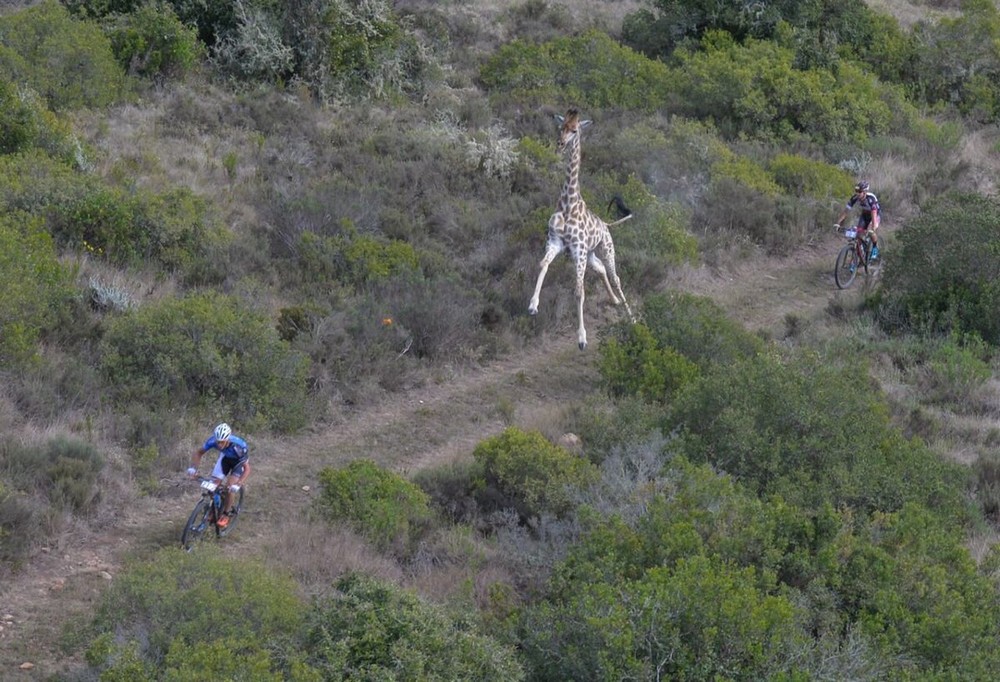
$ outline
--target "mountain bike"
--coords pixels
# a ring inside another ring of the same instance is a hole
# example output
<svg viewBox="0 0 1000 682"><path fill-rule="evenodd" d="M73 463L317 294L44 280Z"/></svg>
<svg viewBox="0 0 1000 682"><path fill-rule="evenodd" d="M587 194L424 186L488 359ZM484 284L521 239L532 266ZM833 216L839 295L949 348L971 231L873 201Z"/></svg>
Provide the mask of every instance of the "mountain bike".
<svg viewBox="0 0 1000 682"><path fill-rule="evenodd" d="M860 237L856 226L845 228L836 223L837 232L842 232L848 243L840 250L836 258L834 274L836 285L841 289L845 289L853 283L859 269L863 268L864 272L868 276L871 263L870 255L872 250L871 231L866 229Z"/></svg>
<svg viewBox="0 0 1000 682"><path fill-rule="evenodd" d="M218 519L222 517L224 506L224 497L227 491L227 487L209 478L198 477L201 489L201 497L195 506L188 519L181 536L182 547L186 550L191 550L195 544L203 539L207 531L214 529L215 537L222 537L226 535L235 527L243 504L244 492L242 485L234 494L236 498L230 512L228 525L224 528L218 527Z"/></svg>

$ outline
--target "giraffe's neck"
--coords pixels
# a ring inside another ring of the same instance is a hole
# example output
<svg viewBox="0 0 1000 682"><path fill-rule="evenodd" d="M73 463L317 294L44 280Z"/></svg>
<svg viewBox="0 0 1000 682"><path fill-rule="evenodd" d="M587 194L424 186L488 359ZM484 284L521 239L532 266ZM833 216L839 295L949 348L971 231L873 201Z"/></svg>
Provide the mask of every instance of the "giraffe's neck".
<svg viewBox="0 0 1000 682"><path fill-rule="evenodd" d="M581 158L580 138L578 134L571 144L567 169L567 176L559 199L558 210L567 215L574 209L583 204L580 192L579 177Z"/></svg>

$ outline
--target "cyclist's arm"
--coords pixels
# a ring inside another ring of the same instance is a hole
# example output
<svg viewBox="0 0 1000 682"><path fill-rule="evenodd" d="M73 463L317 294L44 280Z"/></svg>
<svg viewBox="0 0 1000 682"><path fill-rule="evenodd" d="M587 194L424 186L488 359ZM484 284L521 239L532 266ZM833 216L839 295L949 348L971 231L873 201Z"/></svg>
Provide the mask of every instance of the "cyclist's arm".
<svg viewBox="0 0 1000 682"><path fill-rule="evenodd" d="M251 471L251 466L248 460L243 461L243 473L234 481L229 485L241 485L248 477Z"/></svg>
<svg viewBox="0 0 1000 682"><path fill-rule="evenodd" d="M192 455L191 464L188 470L188 473L193 475L192 470L196 473L200 465L203 456L207 450L203 446L196 449Z"/></svg>

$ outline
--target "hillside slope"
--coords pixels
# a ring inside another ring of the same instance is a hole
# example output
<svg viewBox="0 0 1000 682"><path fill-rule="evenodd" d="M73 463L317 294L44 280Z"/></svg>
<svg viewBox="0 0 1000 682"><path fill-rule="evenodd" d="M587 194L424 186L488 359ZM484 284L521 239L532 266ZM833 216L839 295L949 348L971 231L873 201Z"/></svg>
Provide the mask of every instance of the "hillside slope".
<svg viewBox="0 0 1000 682"><path fill-rule="evenodd" d="M224 541L225 551L275 562L295 571L295 558L274 555L282 537L301 529L301 517L316 489L315 474L322 468L363 456L405 473L467 457L477 443L511 425L548 431L565 409L599 389L596 344L583 353L577 350L573 330L565 329L547 333L540 344L474 370L458 371L439 382L393 395L382 403L289 439L266 438L254 442L254 474L249 484L247 510L238 529ZM123 504L119 518L98 532L79 528L40 551L16 578L0 589L0 679L9 679L26 662L34 666L17 679L43 679L79 666L81 661L65 653L65 642L73 639L67 629L93 609L103 591L128 560L176 543L181 526L196 498L196 488L180 474L165 473L168 493L139 505ZM857 302L864 284L859 280L851 290L838 292L832 280L832 264L839 242L832 233L789 257L751 260L725 272L701 267L678 268L668 273L667 286L712 298L747 327L780 339L789 315L802 321L821 320L830 301ZM591 278L594 295L588 299L588 315L613 313ZM562 287L562 295L573 296L564 272L553 272L547 286Z"/></svg>

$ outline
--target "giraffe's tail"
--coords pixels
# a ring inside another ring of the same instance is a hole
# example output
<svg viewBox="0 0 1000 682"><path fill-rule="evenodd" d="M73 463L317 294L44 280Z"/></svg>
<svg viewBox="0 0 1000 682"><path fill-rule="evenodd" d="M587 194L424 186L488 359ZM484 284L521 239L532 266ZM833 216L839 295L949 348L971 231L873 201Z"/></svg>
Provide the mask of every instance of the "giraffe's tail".
<svg viewBox="0 0 1000 682"><path fill-rule="evenodd" d="M608 204L608 210L610 210L613 205L617 210L620 218L614 222L608 223L609 227L622 223L629 219L633 216L631 209L629 209L620 195L615 195Z"/></svg>
<svg viewBox="0 0 1000 682"><path fill-rule="evenodd" d="M632 218L634 216L631 214L623 217L613 222L607 224L608 227L612 227L622 223Z"/></svg>

